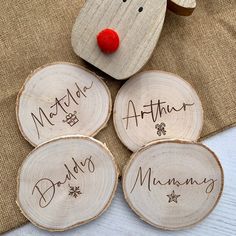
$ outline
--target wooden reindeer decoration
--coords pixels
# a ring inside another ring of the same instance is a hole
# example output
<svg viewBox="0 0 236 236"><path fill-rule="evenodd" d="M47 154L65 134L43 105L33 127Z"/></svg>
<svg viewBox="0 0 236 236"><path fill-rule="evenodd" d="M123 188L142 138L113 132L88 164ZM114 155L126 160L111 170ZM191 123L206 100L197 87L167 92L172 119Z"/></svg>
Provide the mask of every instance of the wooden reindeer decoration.
<svg viewBox="0 0 236 236"><path fill-rule="evenodd" d="M120 80L128 78L140 70L149 59L156 45L160 35L165 17L167 7L171 10L180 15L190 15L196 6L196 0L87 0L80 13L73 28L72 37L72 45L77 55L114 78Z"/></svg>

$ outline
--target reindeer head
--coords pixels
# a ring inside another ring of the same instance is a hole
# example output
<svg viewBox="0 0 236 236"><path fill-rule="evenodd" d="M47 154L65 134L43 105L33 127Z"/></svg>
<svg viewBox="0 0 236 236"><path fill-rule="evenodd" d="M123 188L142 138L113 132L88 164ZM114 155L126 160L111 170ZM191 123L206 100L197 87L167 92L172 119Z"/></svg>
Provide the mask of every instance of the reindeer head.
<svg viewBox="0 0 236 236"><path fill-rule="evenodd" d="M167 7L178 14L185 15L190 15L196 6L195 0L108 0L87 0L81 11L72 30L72 45L77 55L114 78L119 79L125 79L131 76L140 70L149 59L156 45L160 35L165 17Z"/></svg>

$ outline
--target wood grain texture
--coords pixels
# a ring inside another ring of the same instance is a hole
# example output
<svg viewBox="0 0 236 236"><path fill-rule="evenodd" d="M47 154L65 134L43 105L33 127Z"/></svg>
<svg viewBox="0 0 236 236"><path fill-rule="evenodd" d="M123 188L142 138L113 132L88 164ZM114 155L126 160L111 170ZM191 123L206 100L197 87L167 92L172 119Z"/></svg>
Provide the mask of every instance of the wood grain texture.
<svg viewBox="0 0 236 236"><path fill-rule="evenodd" d="M65 135L75 135L77 134L91 136L95 136L101 129L105 127L110 116L112 108L111 96L108 88L101 78L87 70L77 65L63 62L59 62L43 66L33 72L27 79L18 95L16 111L18 124L21 132L24 137L28 141L34 146L38 145L53 138Z"/></svg>
<svg viewBox="0 0 236 236"><path fill-rule="evenodd" d="M131 208L146 222L158 228L170 230L178 230L195 225L208 216L211 211L215 208L222 194L224 182L224 176L222 167L218 159L214 153L204 145L198 143L194 143L176 140L171 141L153 142L141 149L133 155L124 170L123 177L123 190L127 201Z"/></svg>
<svg viewBox="0 0 236 236"><path fill-rule="evenodd" d="M123 0L87 0L79 15L73 28L72 37L72 45L76 54L85 60L116 79L126 79L134 74L142 68L149 59L156 45L161 32L166 12L167 0L146 0L142 1L136 0L129 0L124 2ZM102 53L97 45L96 38L97 34L105 28L110 28L116 31L119 35L121 43L118 51L113 54L106 54ZM143 11L139 12L140 7L142 7Z"/></svg>
<svg viewBox="0 0 236 236"><path fill-rule="evenodd" d="M22 138L16 125L15 110L16 95L30 71L44 64L55 61L69 61L79 64L89 66L75 55L71 47L70 38L72 26L84 0L44 0L40 1L36 0L13 0L1 2L1 41L0 45L1 51L0 56L1 60L1 92L0 96L1 110L1 148L0 161L2 177L0 187L1 202L0 233L25 223L26 219L17 210L15 203L16 171L32 147ZM204 130L201 137L205 137L219 132L235 123L236 111L235 102L236 98L235 87L236 70L232 70L235 66L235 46L234 30L236 19L234 0L203 0L198 2L197 8L193 16L188 18L180 17L168 12L161 38L155 51L145 70L159 68L179 74L196 88L203 102L206 113ZM111 121L108 128L99 132L99 138L105 142L115 155L119 165L123 166L130 155L117 139ZM119 81L108 79L109 86L114 96L119 85ZM211 224L220 230L219 225L227 230L230 226L224 225L219 218ZM211 228L204 224L205 231L216 232ZM228 153L228 149L224 149L225 143L219 144L221 149ZM88 67L98 73L93 67ZM224 216L228 220L227 215Z"/></svg>
<svg viewBox="0 0 236 236"><path fill-rule="evenodd" d="M187 16L191 15L196 7L196 0L168 0L167 5L169 10L170 10L179 15Z"/></svg>
<svg viewBox="0 0 236 236"><path fill-rule="evenodd" d="M175 138L190 140L195 141L199 138L203 125L203 111L200 99L191 85L178 76L167 72L157 71L147 71L136 75L126 82L119 91L115 100L113 114L114 125L118 136L125 146L129 148L132 151L136 151L147 143L155 140Z"/></svg>
<svg viewBox="0 0 236 236"><path fill-rule="evenodd" d="M112 155L105 145L94 139L83 136L67 136L52 140L38 147L30 153L23 163L19 170L17 182L18 182L17 191L17 203L23 213L32 223L41 228L51 231L64 231L92 221L102 214L109 206L116 190L118 179L118 173L116 164Z"/></svg>
<svg viewBox="0 0 236 236"><path fill-rule="evenodd" d="M91 222L90 224L84 225L70 231L63 233L63 236L73 236L77 235L84 236L92 235L101 236L107 235L118 236L142 236L146 235L151 236L201 236L205 235L224 236L231 236L235 234L236 230L236 197L235 199L236 187L235 183L236 181L236 157L235 159L236 147L235 143L236 137L236 127L235 127L214 136L204 141L203 143L212 149L216 153L220 160L224 169L225 181L224 191L222 197L214 211L203 221L191 229L187 229L180 231L175 231L173 232L160 230L139 219L135 213L133 212L125 201L122 189L119 183L117 193L108 210L100 217L95 221ZM23 236L27 235L48 236L55 236L55 233L46 232L35 227L31 223L3 235L6 236Z"/></svg>

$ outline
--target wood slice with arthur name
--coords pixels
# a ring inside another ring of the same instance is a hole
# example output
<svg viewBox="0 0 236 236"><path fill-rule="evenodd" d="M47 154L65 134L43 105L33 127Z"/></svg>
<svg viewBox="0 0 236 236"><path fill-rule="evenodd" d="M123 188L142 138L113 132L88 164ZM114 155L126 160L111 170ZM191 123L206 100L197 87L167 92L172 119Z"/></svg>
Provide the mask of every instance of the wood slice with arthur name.
<svg viewBox="0 0 236 236"><path fill-rule="evenodd" d="M116 190L118 179L118 173L114 158L106 146L92 138L81 136L68 136L52 140L39 146L29 154L19 170L18 177L17 202L22 212L32 223L41 228L51 231L62 231L87 223L102 214L109 206Z"/></svg>
<svg viewBox="0 0 236 236"><path fill-rule="evenodd" d="M94 74L74 64L62 62L63 63L55 63L43 66L35 71L28 77L18 96L17 103L17 119L21 132L26 139L34 146L38 145L53 138L65 135L79 135L93 136L97 134L106 124L110 116L112 103L109 90L104 82Z"/></svg>
<svg viewBox="0 0 236 236"><path fill-rule="evenodd" d="M136 75L125 83L118 93L114 104L113 117L116 131L120 139L131 151L135 151L145 145L149 142L160 139L168 139L172 138L177 139L183 139L195 141L199 138L203 124L203 111L200 99L191 85L176 75L170 73L159 71L148 71Z"/></svg>
<svg viewBox="0 0 236 236"><path fill-rule="evenodd" d="M123 188L126 200L132 209L139 215L141 219L154 226L163 229L172 230L176 230L191 226L203 220L214 208L219 200L223 190L223 170L220 163L215 154L202 144L173 140L169 141L158 141L151 143L132 155L131 159L125 168L123 175Z"/></svg>

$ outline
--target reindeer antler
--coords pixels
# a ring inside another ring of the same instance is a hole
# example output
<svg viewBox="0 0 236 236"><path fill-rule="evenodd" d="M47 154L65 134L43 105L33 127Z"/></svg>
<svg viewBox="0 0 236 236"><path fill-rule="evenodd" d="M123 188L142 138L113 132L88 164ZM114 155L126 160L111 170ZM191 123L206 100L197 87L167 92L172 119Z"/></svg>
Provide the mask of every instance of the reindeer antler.
<svg viewBox="0 0 236 236"><path fill-rule="evenodd" d="M168 0L168 9L179 15L187 16L191 15L196 7L196 0Z"/></svg>

